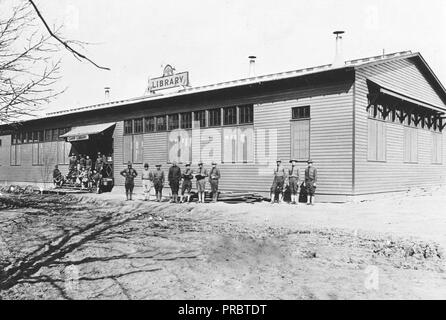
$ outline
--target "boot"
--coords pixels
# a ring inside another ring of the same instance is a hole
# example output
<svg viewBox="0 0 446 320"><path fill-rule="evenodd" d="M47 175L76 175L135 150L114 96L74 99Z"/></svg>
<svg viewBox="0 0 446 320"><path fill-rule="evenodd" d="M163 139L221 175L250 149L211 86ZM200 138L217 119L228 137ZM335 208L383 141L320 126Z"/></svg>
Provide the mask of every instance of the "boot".
<svg viewBox="0 0 446 320"><path fill-rule="evenodd" d="M307 198L307 205L310 205L311 203L311 196L308 195Z"/></svg>
<svg viewBox="0 0 446 320"><path fill-rule="evenodd" d="M271 193L271 204L274 204L275 200L275 194L273 193Z"/></svg>
<svg viewBox="0 0 446 320"><path fill-rule="evenodd" d="M178 203L178 195L176 194L174 194L174 197L175 203Z"/></svg>
<svg viewBox="0 0 446 320"><path fill-rule="evenodd" d="M280 204L283 203L283 194L281 194L283 193L279 194L279 200L278 201Z"/></svg>
<svg viewBox="0 0 446 320"><path fill-rule="evenodd" d="M312 196L311 199L311 205L314 205L314 196Z"/></svg>

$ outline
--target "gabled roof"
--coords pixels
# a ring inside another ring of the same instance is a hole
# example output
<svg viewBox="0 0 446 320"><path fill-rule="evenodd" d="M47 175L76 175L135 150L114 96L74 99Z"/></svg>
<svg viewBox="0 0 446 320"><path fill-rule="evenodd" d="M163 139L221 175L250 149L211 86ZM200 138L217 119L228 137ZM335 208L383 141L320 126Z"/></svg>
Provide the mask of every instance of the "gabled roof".
<svg viewBox="0 0 446 320"><path fill-rule="evenodd" d="M48 113L43 118L53 117L93 110L111 108L143 102L150 101L154 101L166 99L198 93L237 87L248 85L299 77L308 75L349 68L355 69L388 62L395 60L413 58L418 59L431 76L432 79L442 94L446 102L446 91L444 87L423 58L420 53L413 53L410 51L403 51L394 53L346 61L344 66L338 67L334 67L330 64L278 73L270 74L224 82L203 86L183 88L177 92L162 94L155 94L129 99L103 103L83 107Z"/></svg>

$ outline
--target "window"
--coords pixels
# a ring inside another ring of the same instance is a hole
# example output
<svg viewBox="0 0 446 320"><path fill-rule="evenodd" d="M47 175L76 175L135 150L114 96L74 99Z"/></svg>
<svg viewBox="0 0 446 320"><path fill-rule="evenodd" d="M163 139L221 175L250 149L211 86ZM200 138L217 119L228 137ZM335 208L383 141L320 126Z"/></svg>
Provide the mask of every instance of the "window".
<svg viewBox="0 0 446 320"><path fill-rule="evenodd" d="M297 160L302 161L307 161L310 157L310 119L305 120L291 121L291 157Z"/></svg>
<svg viewBox="0 0 446 320"><path fill-rule="evenodd" d="M202 110L204 111L198 111L194 112L194 120L199 122L199 125L201 128L206 127L206 111Z"/></svg>
<svg viewBox="0 0 446 320"><path fill-rule="evenodd" d="M58 141L59 139L59 130L57 129L52 129L52 141Z"/></svg>
<svg viewBox="0 0 446 320"><path fill-rule="evenodd" d="M192 162L192 135L191 131L182 130L180 131L174 131L169 133L168 142L168 158L167 160L169 164L175 161L179 163Z"/></svg>
<svg viewBox="0 0 446 320"><path fill-rule="evenodd" d="M25 133L21 132L19 133L18 134L18 139L17 143L19 144L23 144L24 138L24 134Z"/></svg>
<svg viewBox="0 0 446 320"><path fill-rule="evenodd" d="M123 159L125 164L130 161L130 162L135 163L142 163L143 161L143 136L144 135L141 134L137 135L127 135L123 137Z"/></svg>
<svg viewBox="0 0 446 320"><path fill-rule="evenodd" d="M19 145L13 145L11 146L10 161L10 165L13 166L20 166L21 164L21 146Z"/></svg>
<svg viewBox="0 0 446 320"><path fill-rule="evenodd" d="M133 132L133 120L125 120L124 123L124 134L132 134Z"/></svg>
<svg viewBox="0 0 446 320"><path fill-rule="evenodd" d="M301 107L296 107L292 108L292 118L293 120L300 119L305 119L310 118L310 106L299 106Z"/></svg>
<svg viewBox="0 0 446 320"><path fill-rule="evenodd" d="M45 130L44 133L44 140L47 141L51 141L52 135L52 130L48 129L49 130Z"/></svg>
<svg viewBox="0 0 446 320"><path fill-rule="evenodd" d="M221 124L221 109L213 109L208 111L209 115L209 126L220 126Z"/></svg>
<svg viewBox="0 0 446 320"><path fill-rule="evenodd" d="M166 116L157 116L156 119L156 130L159 131L163 131L167 130L166 123Z"/></svg>
<svg viewBox="0 0 446 320"><path fill-rule="evenodd" d="M224 117L224 125L232 125L237 124L237 108L235 107L228 107L223 109Z"/></svg>
<svg viewBox="0 0 446 320"><path fill-rule="evenodd" d="M409 163L417 163L418 161L418 133L417 129L408 127L404 127L404 162Z"/></svg>
<svg viewBox="0 0 446 320"><path fill-rule="evenodd" d="M0 147L2 147L2 139L0 139Z"/></svg>
<svg viewBox="0 0 446 320"><path fill-rule="evenodd" d="M432 133L432 163L435 164L442 164L442 134L440 133Z"/></svg>
<svg viewBox="0 0 446 320"><path fill-rule="evenodd" d="M155 118L153 117L149 117L144 119L144 128L145 132L154 132L155 130Z"/></svg>
<svg viewBox="0 0 446 320"><path fill-rule="evenodd" d="M38 131L37 134L38 136L38 140L39 142L43 142L44 140L44 131L42 130L43 131Z"/></svg>
<svg viewBox="0 0 446 320"><path fill-rule="evenodd" d="M59 139L57 140L62 141L66 140L65 139L60 137L61 136L67 133L72 129L69 128L61 128L60 130L59 128Z"/></svg>
<svg viewBox="0 0 446 320"><path fill-rule="evenodd" d="M239 109L239 123L242 124L246 124L253 123L253 105L248 105L244 106L240 106Z"/></svg>
<svg viewBox="0 0 446 320"><path fill-rule="evenodd" d="M223 161L225 163L245 163L254 161L254 131L253 126L246 126L242 127L223 128L223 151L222 149Z"/></svg>
<svg viewBox="0 0 446 320"><path fill-rule="evenodd" d="M170 130L174 130L179 128L179 115L177 114L173 114L168 116L168 129Z"/></svg>
<svg viewBox="0 0 446 320"><path fill-rule="evenodd" d="M143 133L143 119L141 118L139 119L135 119L134 122L134 128L133 133L137 134L142 133Z"/></svg>
<svg viewBox="0 0 446 320"><path fill-rule="evenodd" d="M181 116L181 128L184 129L188 129L192 128L192 113L188 112L190 113L182 113Z"/></svg>
<svg viewBox="0 0 446 320"><path fill-rule="evenodd" d="M368 119L368 161L386 161L386 123L382 121L372 119Z"/></svg>
<svg viewBox="0 0 446 320"><path fill-rule="evenodd" d="M62 165L66 165L69 164L69 156L71 149L71 143L63 141L58 141L57 144L57 158L58 164Z"/></svg>

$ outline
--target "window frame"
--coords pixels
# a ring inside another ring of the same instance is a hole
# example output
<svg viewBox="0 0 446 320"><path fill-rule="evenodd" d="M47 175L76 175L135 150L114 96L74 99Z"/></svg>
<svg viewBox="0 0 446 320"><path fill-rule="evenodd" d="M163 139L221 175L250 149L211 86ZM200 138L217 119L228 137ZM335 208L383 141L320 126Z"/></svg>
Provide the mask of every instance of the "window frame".
<svg viewBox="0 0 446 320"><path fill-rule="evenodd" d="M234 126L238 124L238 110L237 106L232 106L228 107L224 107L223 110L223 121L220 120L223 126ZM230 115L229 113L230 111Z"/></svg>
<svg viewBox="0 0 446 320"><path fill-rule="evenodd" d="M167 131L167 115L159 115L161 116L156 116L155 121L156 121L155 126L156 132L163 132ZM162 128L160 130L158 121L161 119L164 119L164 123Z"/></svg>
<svg viewBox="0 0 446 320"><path fill-rule="evenodd" d="M301 120L305 120L310 119L311 121L311 105L305 105L301 106L296 106L291 108L291 119L292 121ZM299 112L300 110L304 110L302 112L302 117L301 114ZM299 110L296 115L295 111L296 111ZM308 112L305 112L305 110L308 110Z"/></svg>
<svg viewBox="0 0 446 320"><path fill-rule="evenodd" d="M207 114L208 123L208 127L218 127L222 126L222 108L213 108L215 109L211 109L207 110L208 116ZM218 124L214 124L211 120L215 120L214 117L213 118L211 114L215 113L215 115L218 115Z"/></svg>
<svg viewBox="0 0 446 320"><path fill-rule="evenodd" d="M242 125L246 125L253 124L254 122L254 105L252 104L248 104L250 105L242 105L238 107L238 120L239 118L238 124ZM248 121L245 121L246 118L248 118ZM247 113L246 110L249 110Z"/></svg>

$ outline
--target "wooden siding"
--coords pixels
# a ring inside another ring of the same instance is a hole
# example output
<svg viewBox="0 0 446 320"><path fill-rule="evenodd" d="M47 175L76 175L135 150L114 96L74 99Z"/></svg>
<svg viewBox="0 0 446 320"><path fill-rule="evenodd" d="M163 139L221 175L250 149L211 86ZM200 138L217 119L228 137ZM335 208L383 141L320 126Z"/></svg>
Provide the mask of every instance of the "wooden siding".
<svg viewBox="0 0 446 320"><path fill-rule="evenodd" d="M401 92L419 99L443 105L442 101L433 89L426 78L412 60L399 60L367 67L358 70L356 74L355 87L355 175L354 188L355 194L363 194L393 191L403 191L413 187L439 185L445 182L446 171L445 160L445 152L446 140L443 132L442 144L443 164L432 164L432 131L424 129L418 129L418 163L404 163L404 126L397 123L386 122L386 149L387 153L385 162L377 162L367 161L368 143L367 121L368 117L366 109L368 102L367 96L368 90L366 82L366 78L378 79L383 85L386 83L391 84L393 88L399 88Z"/></svg>

